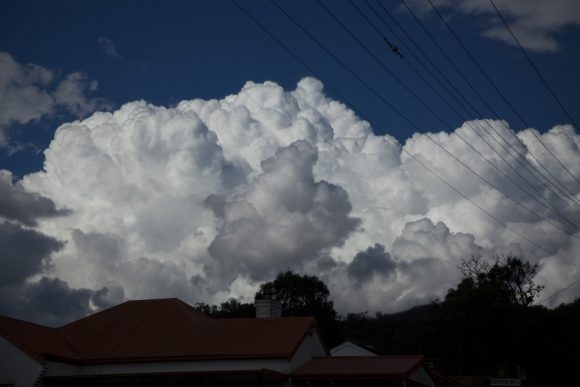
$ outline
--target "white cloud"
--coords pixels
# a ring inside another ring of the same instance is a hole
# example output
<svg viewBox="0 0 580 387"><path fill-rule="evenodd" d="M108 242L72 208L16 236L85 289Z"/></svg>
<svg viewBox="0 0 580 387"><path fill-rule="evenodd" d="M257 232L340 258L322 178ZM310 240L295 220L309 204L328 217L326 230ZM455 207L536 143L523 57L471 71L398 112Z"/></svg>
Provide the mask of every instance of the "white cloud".
<svg viewBox="0 0 580 387"><path fill-rule="evenodd" d="M65 109L77 117L82 117L97 109L106 107L105 101L98 99L89 99L87 94L96 90L97 86L96 81L89 81L86 74L78 71L67 75L65 79L55 84L54 72L37 64L19 64L9 53L0 51L0 147L12 147L11 140L8 131L9 126L15 123L24 124L55 113L57 109Z"/></svg>
<svg viewBox="0 0 580 387"><path fill-rule="evenodd" d="M27 190L19 184L12 184L12 177L9 171L0 170L0 260L2 264L2 270L0 274L0 313L20 318L38 321L51 325L57 325L82 316L91 310L90 303L93 298L99 302L92 302L97 309L103 307L111 295L115 295L115 289L102 288L96 292L86 288L77 289L71 288L67 282L53 276L52 255L63 248L63 242L31 228L37 225L43 219L69 215L70 211L57 210L54 202L47 198Z"/></svg>
<svg viewBox="0 0 580 387"><path fill-rule="evenodd" d="M530 50L540 52L553 52L559 49L557 34L567 27L575 27L580 26L580 3L576 0L495 0L494 2L508 23L523 47ZM488 0L438 0L433 3L447 15L459 13L470 15L479 15L484 17L486 22L482 34L487 37L500 40L511 45L517 45L503 24ZM427 2L415 0L410 2L414 8L424 15L431 12L431 8Z"/></svg>
<svg viewBox="0 0 580 387"><path fill-rule="evenodd" d="M24 188L53 200L57 208L71 208L70 215L43 219L38 230L66 243L52 258L54 273L72 288L98 289L94 304L107 304L123 297L179 296L190 302L220 303L229 296L251 297L258 284L286 268L318 275L327 282L340 311L373 310L393 311L437 298L459 281L459 260L473 254L491 255L511 250L541 264L539 280L553 291L579 272L573 267L564 272L554 270L555 256L573 258L580 264L579 245L570 236L516 206L467 172L418 133L402 145L388 135L378 136L346 106L325 96L321 82L306 77L290 92L273 83L247 83L239 93L220 100L185 100L174 108L157 107L141 101L129 103L112 113L96 113L83 120L61 125L47 151L44 171L26 176L21 183ZM473 168L537 212L556 222L555 216L514 188L457 139L457 133L472 139L466 124L450 134L440 132L432 135ZM558 126L540 136L559 154L565 154L568 167L580 174L579 136L570 126ZM546 253L499 225L439 181L403 152L401 148L423 160L471 199L550 251ZM550 156L538 150L536 155L580 197L580 187L550 161ZM511 141L522 152L537 150L536 141L527 129ZM580 224L580 216L551 196L542 183L531 183L572 220ZM489 122L506 135L511 131L506 122ZM493 152L482 147L480 151L494 158ZM559 300L573 298L573 291Z"/></svg>
<svg viewBox="0 0 580 387"><path fill-rule="evenodd" d="M313 167L317 157L316 149L306 141L299 141L277 150L275 156L262 162L263 174L254 179L245 192L235 196L231 202L225 202L218 217L222 221L217 235L209 247L209 253L220 265L219 275L221 279L230 275L230 282L240 274L246 275L255 280L265 281L275 276L280 269L286 267L301 269L305 261L315 260L332 247L341 246L347 236L355 230L360 221L350 216L351 208L346 192L338 186L322 181L316 182L313 173Z"/></svg>
<svg viewBox="0 0 580 387"><path fill-rule="evenodd" d="M53 94L56 104L64 107L78 117L82 117L95 110L98 106L102 104L102 101L87 98L85 93L95 91L99 84L95 81L88 81L86 74L76 72L70 74L62 81L58 85Z"/></svg>
<svg viewBox="0 0 580 387"><path fill-rule="evenodd" d="M12 175L9 171L0 169L0 220L6 220L15 221L27 226L33 226L37 225L37 220L40 218L60 216L67 214L67 210L61 209L57 209L54 203L49 199L41 196L35 193L28 192L19 184L13 184L12 179Z"/></svg>

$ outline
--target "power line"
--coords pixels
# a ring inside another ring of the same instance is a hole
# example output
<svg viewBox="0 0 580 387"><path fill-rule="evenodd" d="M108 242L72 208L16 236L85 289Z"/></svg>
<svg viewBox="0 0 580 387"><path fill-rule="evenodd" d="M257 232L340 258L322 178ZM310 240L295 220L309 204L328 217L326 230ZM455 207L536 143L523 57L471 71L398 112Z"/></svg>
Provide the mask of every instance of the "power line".
<svg viewBox="0 0 580 387"><path fill-rule="evenodd" d="M564 292L569 289L579 284L580 284L580 278L579 278L563 288L553 293L549 296L539 301L538 304L541 304L547 301L548 300L553 298Z"/></svg>
<svg viewBox="0 0 580 387"><path fill-rule="evenodd" d="M467 125L494 153L498 155L505 164L513 171L537 194L540 199L537 198L527 190L522 187L510 176L505 173L489 160L486 156L481 153L468 141L458 133L454 133L486 162L500 174L528 196L556 215L560 217L575 228L578 227L562 213L551 206L542 195L537 188L530 184L520 172L510 164L508 160L491 145L472 125L467 118L455 109L451 104L417 69L414 65L403 58L403 59L420 78L444 101L451 110L464 121ZM446 87L440 82L423 62L414 54L412 50L408 50L412 57L422 65L422 66L453 98L465 111L468 111ZM371 26L379 36L383 36L381 31L372 22L354 3L351 3L357 11ZM403 40L388 25L365 0L367 4L379 19L400 42L407 48ZM318 0L317 1L329 15L346 30L348 30L336 17L333 13ZM507 151L503 144L497 142L503 149ZM497 141L494 137L490 135L493 139ZM434 64L428 59L432 65ZM488 125L491 125L485 120Z"/></svg>
<svg viewBox="0 0 580 387"><path fill-rule="evenodd" d="M543 247L511 227L506 223L480 206L447 181L424 163L417 157L402 147L401 150L412 158L424 168L467 201L501 225L507 229L549 255L553 254ZM296 25L340 64L352 75L368 87L370 91L378 97L391 109L408 123L415 126L406 116L379 94L359 76L351 69L346 65L315 38L282 8L272 0L270 1ZM239 4L235 0L231 0L262 29L277 42L296 59L302 64L305 64L290 49L276 38L267 28L254 18ZM578 267L575 263L569 260L557 257L556 258L569 265ZM399 145L396 142L388 137L385 137L396 145ZM312 71L310 67L306 65L306 68ZM359 113L365 120L365 116ZM318 75L314 71L313 75ZM372 123L374 121L366 120Z"/></svg>
<svg viewBox="0 0 580 387"><path fill-rule="evenodd" d="M389 40L387 37L383 36L383 38L384 40L391 50L391 51L397 55L402 59L404 59L404 58L399 49L398 46L397 46L391 42Z"/></svg>
<svg viewBox="0 0 580 387"><path fill-rule="evenodd" d="M530 175L536 178L541 182L537 175L535 177L526 166L527 164L548 183L547 189L557 196L565 205L577 212L579 206L574 194L562 183L552 173L533 153L529 148L528 152L531 158L550 175L559 186L555 184L541 171L535 166L522 154L513 147L510 142L497 131L492 125L488 125L493 131L497 135L507 144L509 148L515 152L519 157L512 156ZM423 31L470 88L491 112L492 112L496 119L500 119L499 115L489 104L477 90L461 70L457 66L454 62L408 5L405 0L400 0ZM479 64L467 48L451 28L435 7L434 9L443 20L448 28L462 48L500 95L505 99L505 97L488 75ZM521 141L510 130L509 132L517 141ZM499 141L487 131L490 136L499 144ZM523 122L526 126L530 127L527 123ZM506 101L510 106L512 105Z"/></svg>
<svg viewBox="0 0 580 387"><path fill-rule="evenodd" d="M446 20L433 3L432 0L427 0L433 9L462 48L486 79L500 96L510 109L526 127L531 128L531 127L522 116L509 101L507 97L501 91L496 84L482 67ZM533 130L531 132L538 141L561 166L576 180L576 178L554 154ZM575 201L574 194L569 191L566 186L559 181L547 168L540 163L545 170L568 191L568 192ZM537 162L539 162L530 150L530 153ZM401 0L405 5L406 5L405 0Z"/></svg>
<svg viewBox="0 0 580 387"><path fill-rule="evenodd" d="M484 209L444 179L436 172L430 168L417 157L402 147L401 150L415 161L434 176L466 200L472 205L506 228L530 243L541 249L548 254L552 254L540 245L529 239L522 234L514 230L505 223ZM293 52L289 47L282 42L244 8L234 0L231 1L263 31L278 44L298 62L309 71L318 78L323 79L317 71L316 71ZM543 303L548 300L567 290L580 282L580 279L542 300L538 303ZM328 82L327 87L340 98L353 108L355 106ZM359 111L356 113L376 127L372 120L371 120ZM562 261L573 266L578 267L570 261L559 258ZM389 137L384 137L389 141L393 142L395 145L399 145ZM392 109L400 115L398 111L392 107Z"/></svg>
<svg viewBox="0 0 580 387"><path fill-rule="evenodd" d="M555 93L532 60L525 49L520 43L515 34L495 4L493 0L489 0L495 11L510 34L531 66L551 95L577 129L580 129L580 128L571 115L561 102ZM574 175L572 175L576 180L580 185L580 181Z"/></svg>
<svg viewBox="0 0 580 387"><path fill-rule="evenodd" d="M430 168L417 157L402 147L401 150L434 176L475 207L506 228L546 253L552 254L541 246L510 227L500 219L495 216L484 209L444 179L436 172ZM244 8L234 0L231 1L259 27L298 62L316 77L322 79L319 73L316 71L293 52L289 47L282 42ZM572 283L538 302L541 304L580 283L580 278ZM327 82L327 87L340 98L346 102L352 109L355 106L336 89L331 84ZM359 116L368 121L374 126L378 126L360 111L356 111ZM570 261L557 257L555 257L563 262L575 267L579 267ZM402 113L392 106L387 103L389 107L399 115L402 116ZM394 140L389 137L385 137L388 141L392 142L396 145L398 145ZM290 16L280 8L279 9L288 16ZM407 121L406 117L402 117Z"/></svg>
<svg viewBox="0 0 580 387"><path fill-rule="evenodd" d="M469 114L483 116L483 115L457 88L429 57L384 6L377 0L376 1L379 6L398 27L411 43L431 66L426 66L404 42L392 28L384 21L373 7L365 0L365 2L369 7L393 35L398 38L411 55L464 110ZM570 195L562 191L559 187L555 185L522 154L516 150L508 140L486 120L483 122L500 138L507 144L508 148L501 142L488 130L480 124L478 126L485 130L491 139L496 143L524 169L532 178L536 178L543 184L542 180L529 171L527 164L548 182L548 186L544 187L550 191L568 207L575 211L580 212L577 206L575 209L569 202L570 201L576 206L575 198L570 199ZM500 119L498 114L486 101L463 73L455 64L422 23L403 0L404 4L423 30L456 71L478 97L492 112L496 119ZM531 184L527 180L517 169L513 168L505 158L492 147L492 149L526 184L544 200L543 195ZM430 68L434 68L437 72L466 103L471 107L471 111L458 101L456 97L439 80L433 73ZM490 147L492 146L476 132ZM510 132L511 135L518 141L517 137ZM445 98L442 98L447 104L449 103ZM463 121L467 121L464 117ZM539 164L541 163L536 159Z"/></svg>
<svg viewBox="0 0 580 387"><path fill-rule="evenodd" d="M424 133L427 139L446 153L457 162L482 181L502 194L515 204L529 213L545 221L560 230L573 237L580 239L572 233L550 221L546 218L525 206L517 200L513 199L512 197L497 186L471 168L443 146L436 141L428 134ZM414 92L402 81L377 57L329 10L318 0L317 1L328 13L362 48L410 94L435 117L444 125L450 129L450 125L448 124ZM331 52L299 23L282 8L272 0L271 1L277 7L296 25L324 50L379 98L388 105L392 106L384 97L373 88L367 82L363 80ZM483 155L458 133L456 133L457 137L472 149L493 167L503 174L503 172L490 162ZM421 132L420 127L405 117L403 118L418 131ZM349 0L354 7L360 12L358 8ZM379 30L376 31L381 34Z"/></svg>

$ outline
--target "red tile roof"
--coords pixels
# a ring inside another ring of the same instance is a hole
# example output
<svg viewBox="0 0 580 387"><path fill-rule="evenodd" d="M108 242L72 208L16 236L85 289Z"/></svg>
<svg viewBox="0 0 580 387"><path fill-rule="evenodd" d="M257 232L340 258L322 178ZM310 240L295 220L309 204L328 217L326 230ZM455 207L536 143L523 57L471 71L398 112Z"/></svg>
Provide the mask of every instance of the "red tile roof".
<svg viewBox="0 0 580 387"><path fill-rule="evenodd" d="M3 316L0 316L0 335L18 347L23 351L36 360L40 362L43 360L43 354L50 354L55 356L75 359L77 356L74 350L67 341L66 338L55 329L32 323Z"/></svg>
<svg viewBox="0 0 580 387"><path fill-rule="evenodd" d="M424 363L424 358L421 356L374 356L364 357L316 357L292 372L291 377L298 379L316 379L321 378L344 379L375 379L406 378Z"/></svg>
<svg viewBox="0 0 580 387"><path fill-rule="evenodd" d="M11 341L13 337L26 341L27 347L38 354L81 363L98 363L140 361L162 361L171 360L265 358L290 358L304 337L314 327L315 321L310 317L270 319L212 319L177 299L130 301L55 329L9 319L0 320L0 333ZM31 325L47 336L41 339L24 339L34 329L25 324ZM4 324L5 320L18 321L18 324Z"/></svg>

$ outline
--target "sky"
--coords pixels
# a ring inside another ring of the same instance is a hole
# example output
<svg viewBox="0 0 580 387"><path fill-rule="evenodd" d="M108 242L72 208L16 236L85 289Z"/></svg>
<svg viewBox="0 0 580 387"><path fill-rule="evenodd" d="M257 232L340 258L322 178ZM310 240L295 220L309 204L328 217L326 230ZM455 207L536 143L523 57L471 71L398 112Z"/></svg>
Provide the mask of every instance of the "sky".
<svg viewBox="0 0 580 387"><path fill-rule="evenodd" d="M580 96L580 3L576 1L435 0L440 17L426 0L388 1L225 1L203 2L171 1L77 2L5 1L0 4L0 275L0 313L54 325L132 298L178 297L187 302L221 303L231 296L250 302L258 286L285 269L317 275L326 282L339 313L370 311L395 312L440 298L460 281L460 260L476 255L491 261L510 252L539 265L535 280L546 287L538 300L550 308L580 295L580 271L580 138L578 131ZM492 6L496 5L522 47L518 46Z"/></svg>

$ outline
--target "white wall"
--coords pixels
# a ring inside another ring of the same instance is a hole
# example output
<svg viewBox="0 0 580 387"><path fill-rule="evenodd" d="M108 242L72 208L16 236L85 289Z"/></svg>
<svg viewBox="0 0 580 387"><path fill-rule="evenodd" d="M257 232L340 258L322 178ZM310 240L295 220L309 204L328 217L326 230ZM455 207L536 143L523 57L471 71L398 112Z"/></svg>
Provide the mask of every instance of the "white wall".
<svg viewBox="0 0 580 387"><path fill-rule="evenodd" d="M62 363L57 361L45 360L45 375L76 375L81 374L81 368L82 366L71 364L66 363Z"/></svg>
<svg viewBox="0 0 580 387"><path fill-rule="evenodd" d="M422 366L416 370L412 375L410 375L409 379L420 383L426 386L433 387L435 387L435 384L433 380L426 370L425 370L424 366Z"/></svg>
<svg viewBox="0 0 580 387"><path fill-rule="evenodd" d="M75 366L57 362L49 361L46 364L46 376L65 375L105 375L141 373L159 373L182 372L200 372L246 370L258 370L262 368L283 372L289 369L289 362L285 359L255 359L251 360L230 360L208 361L191 361L157 362L129 363ZM291 387L292 385L289 380L275 381L265 380L264 385L271 387Z"/></svg>
<svg viewBox="0 0 580 387"><path fill-rule="evenodd" d="M18 387L23 386L29 387L33 386L42 370L42 365L5 339L0 336L0 384L13 384Z"/></svg>
<svg viewBox="0 0 580 387"><path fill-rule="evenodd" d="M349 341L347 341L330 350L332 356L376 356L376 354L356 344Z"/></svg>
<svg viewBox="0 0 580 387"><path fill-rule="evenodd" d="M289 368L285 371L292 371L308 361L314 357L327 356L326 352L318 334L316 330L312 330L309 334L307 334L289 363Z"/></svg>

